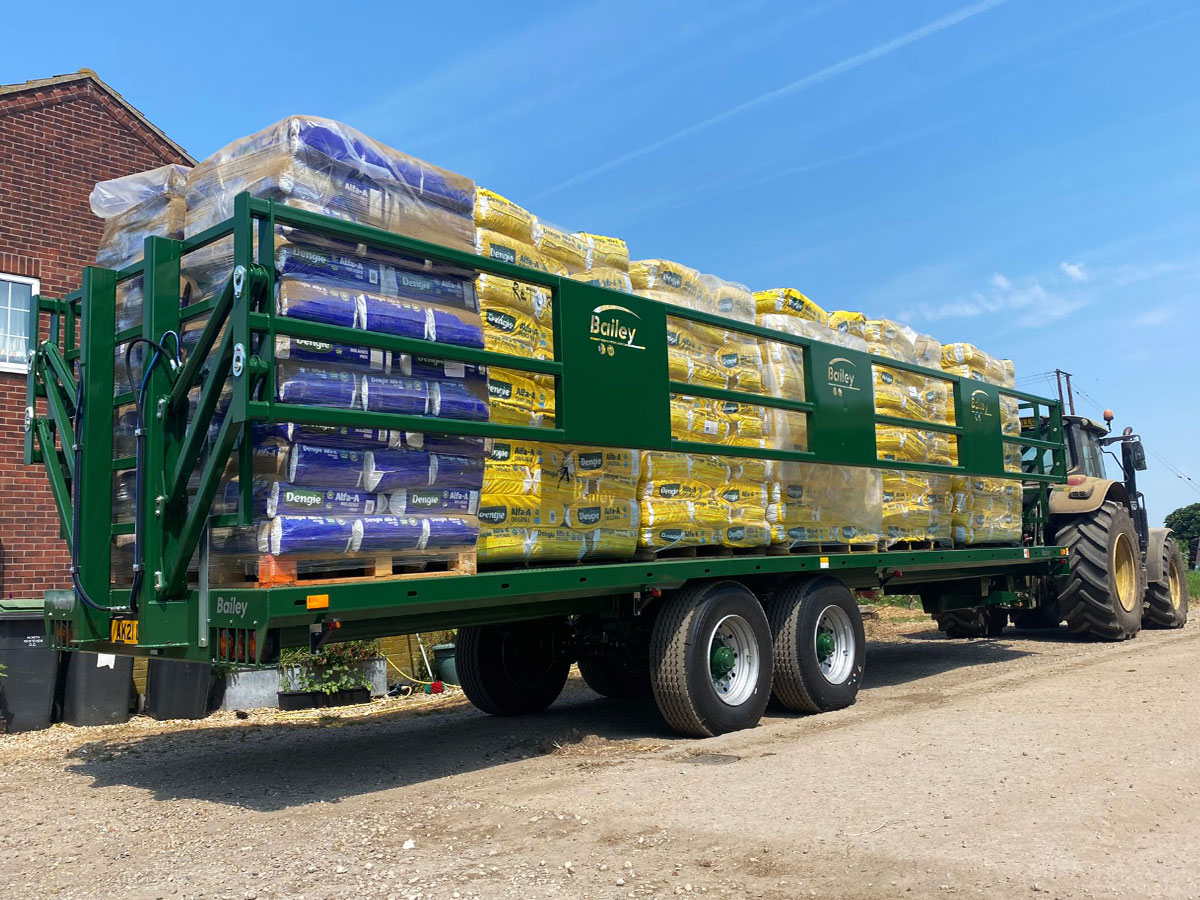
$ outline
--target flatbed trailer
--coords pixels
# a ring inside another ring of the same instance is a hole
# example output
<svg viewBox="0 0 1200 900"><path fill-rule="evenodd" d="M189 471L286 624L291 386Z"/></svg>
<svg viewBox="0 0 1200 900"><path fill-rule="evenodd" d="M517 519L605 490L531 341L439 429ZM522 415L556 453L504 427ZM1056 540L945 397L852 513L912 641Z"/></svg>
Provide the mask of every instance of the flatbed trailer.
<svg viewBox="0 0 1200 900"><path fill-rule="evenodd" d="M72 557L73 590L47 592L46 621L54 647L180 660L272 666L283 648L459 627L458 669L470 699L494 714L532 711L553 702L574 660L597 690L612 695L654 691L669 723L687 734L714 734L755 723L772 690L791 707L819 711L852 703L862 674L864 642L855 591L919 594L927 613L978 606L1017 608L1036 604L1037 583L1065 571L1066 550L1046 542L1049 488L1067 474L1061 407L1053 400L598 287L241 194L231 219L185 241L147 237L143 261L121 271L85 268L81 289L64 298L38 297L31 307L30 334L39 335L29 366L25 459L44 466ZM276 586L209 584L210 530L251 523L251 425L256 422L346 426L613 447L1015 479L1024 485L1025 541L1019 546L860 552L774 552L767 548L674 558L433 573ZM551 295L554 359L538 360L289 318L275 312L274 235L282 227L451 267L539 284ZM275 402L273 350L277 334L553 376L557 401L555 427L528 427ZM804 358L805 397L789 399L674 382L669 377L665 340L669 316L801 348ZM672 392L786 410L807 416L807 451L763 450L685 441L672 437L669 402ZM877 414L870 374L875 363L952 384L953 426ZM133 341L149 352L190 323L207 323L180 369L151 364L141 393L114 393L117 353ZM946 432L958 442L955 466L877 459L877 424ZM180 263L220 241L232 241L233 265L220 295L180 308ZM114 455L114 416L141 398L142 435L136 456ZM134 524L113 522L114 477L134 469L143 481ZM135 588L113 576L113 545L138 530ZM209 511L230 459L242 485L236 514L212 515ZM117 332L114 310L117 294L136 285L142 293L142 324ZM1037 425L1018 436L1001 433L1000 396L1017 400L1023 420ZM1021 446L1024 472L1005 471L1005 446ZM229 399L223 417L214 419L222 389Z"/></svg>

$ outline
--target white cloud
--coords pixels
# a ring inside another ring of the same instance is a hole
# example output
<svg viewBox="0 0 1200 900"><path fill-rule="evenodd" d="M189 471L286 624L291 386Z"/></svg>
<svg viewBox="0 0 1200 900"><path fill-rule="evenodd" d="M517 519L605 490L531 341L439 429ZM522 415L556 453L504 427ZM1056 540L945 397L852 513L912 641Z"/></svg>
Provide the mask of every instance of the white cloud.
<svg viewBox="0 0 1200 900"><path fill-rule="evenodd" d="M1083 262L1071 263L1064 261L1059 266L1060 271L1072 281L1077 283L1086 281L1088 277Z"/></svg>
<svg viewBox="0 0 1200 900"><path fill-rule="evenodd" d="M990 280L991 285L996 288L1002 290L1009 290L1012 286L1012 282L1007 277L1000 273L995 273Z"/></svg>
<svg viewBox="0 0 1200 900"><path fill-rule="evenodd" d="M1142 313L1134 319L1134 324L1139 326L1148 327L1154 327L1162 325L1169 321L1174 313L1174 309L1169 306L1160 306L1160 307L1149 309Z"/></svg>

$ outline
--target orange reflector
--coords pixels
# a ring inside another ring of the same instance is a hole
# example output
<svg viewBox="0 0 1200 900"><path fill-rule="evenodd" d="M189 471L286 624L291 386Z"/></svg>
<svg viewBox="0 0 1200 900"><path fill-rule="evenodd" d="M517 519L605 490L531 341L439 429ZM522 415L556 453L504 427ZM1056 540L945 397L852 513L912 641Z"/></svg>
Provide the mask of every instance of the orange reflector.
<svg viewBox="0 0 1200 900"><path fill-rule="evenodd" d="M1069 551L1068 548L1060 548L1060 556L1061 556L1065 557L1069 555Z"/></svg>
<svg viewBox="0 0 1200 900"><path fill-rule="evenodd" d="M306 598L306 607L308 610L325 609L329 607L329 594L318 594L316 595L308 595Z"/></svg>

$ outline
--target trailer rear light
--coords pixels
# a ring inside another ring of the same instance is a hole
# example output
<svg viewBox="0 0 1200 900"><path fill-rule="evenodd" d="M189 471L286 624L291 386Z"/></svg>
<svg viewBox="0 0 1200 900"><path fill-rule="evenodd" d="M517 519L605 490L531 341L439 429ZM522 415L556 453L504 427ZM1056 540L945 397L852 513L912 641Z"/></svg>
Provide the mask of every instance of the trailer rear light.
<svg viewBox="0 0 1200 900"><path fill-rule="evenodd" d="M250 663L256 662L257 658L257 647L256 632L252 631L248 634L247 648L248 650L248 658L246 661Z"/></svg>
<svg viewBox="0 0 1200 900"><path fill-rule="evenodd" d="M1077 474L1073 475L1069 475L1067 479L1067 485L1074 486L1080 485L1086 482L1087 478L1085 475Z"/></svg>
<svg viewBox="0 0 1200 900"><path fill-rule="evenodd" d="M221 660L229 660L229 633L227 629L220 629L219 633L218 648L218 655Z"/></svg>

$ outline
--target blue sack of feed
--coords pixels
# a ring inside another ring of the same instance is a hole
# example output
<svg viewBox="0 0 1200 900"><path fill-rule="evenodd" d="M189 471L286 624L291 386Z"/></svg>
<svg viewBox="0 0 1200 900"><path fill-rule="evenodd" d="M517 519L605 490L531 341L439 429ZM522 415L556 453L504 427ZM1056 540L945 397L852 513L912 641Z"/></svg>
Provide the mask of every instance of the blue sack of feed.
<svg viewBox="0 0 1200 900"><path fill-rule="evenodd" d="M423 519L419 517L406 517L387 515L365 517L360 520L362 528L362 537L359 549L365 552L420 550L426 537Z"/></svg>
<svg viewBox="0 0 1200 900"><path fill-rule="evenodd" d="M320 247L284 243L276 249L276 271L280 277L292 276L310 281L315 280L346 289L374 292L389 297L436 303L477 312L478 307L473 280L459 275L421 271L427 262L372 249L365 255Z"/></svg>
<svg viewBox="0 0 1200 900"><path fill-rule="evenodd" d="M273 439L278 439L290 442L336 447L363 448L374 446L402 446L403 432L378 429L325 425L303 425L292 423L255 423L253 432L255 443Z"/></svg>
<svg viewBox="0 0 1200 900"><path fill-rule="evenodd" d="M362 531L360 550L368 552L415 550L443 550L473 547L478 537L478 520L470 516L452 516L374 516L361 519Z"/></svg>
<svg viewBox="0 0 1200 900"><path fill-rule="evenodd" d="M361 519L351 518L300 515L302 516L280 516L263 525L259 533L259 551L277 556L284 555L318 553L345 553L357 551L361 543L362 533Z"/></svg>
<svg viewBox="0 0 1200 900"><path fill-rule="evenodd" d="M292 447L288 458L287 479L289 483L311 487L356 489L361 486L365 462L371 452L354 449L297 444Z"/></svg>
<svg viewBox="0 0 1200 900"><path fill-rule="evenodd" d="M399 490L388 496L388 511L393 514L402 515L442 512L456 512L473 515L478 511L480 491L462 488L415 488Z"/></svg>
<svg viewBox="0 0 1200 900"><path fill-rule="evenodd" d="M279 282L276 301L277 313L282 316L350 328L358 327L362 320L362 301L360 295L353 292L312 282L306 282L293 278L284 278Z"/></svg>
<svg viewBox="0 0 1200 900"><path fill-rule="evenodd" d="M482 321L476 314L464 312L461 317L453 311L405 299L393 299L364 293L361 297L362 307L361 327L365 330L394 335L476 348L484 348Z"/></svg>
<svg viewBox="0 0 1200 900"><path fill-rule="evenodd" d="M389 351L357 346L344 345L285 335L276 335L274 353L276 360L292 360L323 363L361 371L391 372L393 357Z"/></svg>
<svg viewBox="0 0 1200 900"><path fill-rule="evenodd" d="M282 403L300 403L349 409L359 405L359 380L353 373L325 367L291 363L278 365L276 375L276 400Z"/></svg>
<svg viewBox="0 0 1200 900"><path fill-rule="evenodd" d="M366 450L363 468L363 487L370 491L390 494L398 490L432 486L433 455L428 452L414 449Z"/></svg>
<svg viewBox="0 0 1200 900"><path fill-rule="evenodd" d="M467 456L431 453L423 451L399 449L367 451L364 469L364 486L367 490L390 494L398 490L425 487L481 489L483 476L483 456Z"/></svg>
<svg viewBox="0 0 1200 900"><path fill-rule="evenodd" d="M487 371L484 366L423 356L415 356L408 354L396 354L393 359L393 371L398 374L415 377L459 380L485 388Z"/></svg>
<svg viewBox="0 0 1200 900"><path fill-rule="evenodd" d="M392 432L393 435L399 435L399 442L393 442L391 446L464 456L483 456L490 450L489 438L426 433L420 432Z"/></svg>
<svg viewBox="0 0 1200 900"><path fill-rule="evenodd" d="M350 517L379 514L389 509L389 497L352 489L312 489L279 482L272 482L263 484L261 492L255 483L255 514L271 518L288 515L320 515L340 517ZM260 514L258 502L258 496L262 497Z"/></svg>
<svg viewBox="0 0 1200 900"><path fill-rule="evenodd" d="M490 403L469 391L463 383L455 381L431 382L433 394L431 405L432 414L441 418L475 421L488 421L490 413Z"/></svg>

